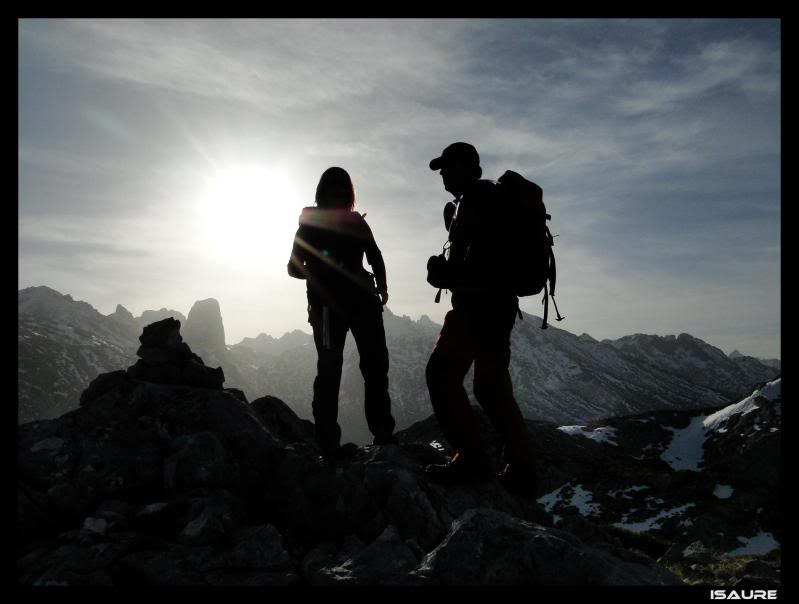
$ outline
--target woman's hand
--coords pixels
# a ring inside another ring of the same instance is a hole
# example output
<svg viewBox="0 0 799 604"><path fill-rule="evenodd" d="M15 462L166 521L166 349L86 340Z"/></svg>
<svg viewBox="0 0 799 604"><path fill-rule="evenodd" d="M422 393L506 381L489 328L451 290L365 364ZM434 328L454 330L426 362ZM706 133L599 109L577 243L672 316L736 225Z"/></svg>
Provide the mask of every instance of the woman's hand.
<svg viewBox="0 0 799 604"><path fill-rule="evenodd" d="M388 292L385 290L379 292L380 300L381 300L381 304L385 306L389 298Z"/></svg>

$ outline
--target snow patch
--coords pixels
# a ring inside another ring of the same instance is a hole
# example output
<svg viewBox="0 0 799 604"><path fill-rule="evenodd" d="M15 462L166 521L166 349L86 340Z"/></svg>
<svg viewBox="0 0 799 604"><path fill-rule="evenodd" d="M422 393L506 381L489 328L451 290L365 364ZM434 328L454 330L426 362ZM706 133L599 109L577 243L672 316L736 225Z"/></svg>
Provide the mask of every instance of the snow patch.
<svg viewBox="0 0 799 604"><path fill-rule="evenodd" d="M579 483L572 488L571 496L568 501L562 494L564 490L572 484L568 482L553 491L537 499L538 503L542 505L547 512L551 512L558 503L562 503L564 507L572 506L576 507L581 515L586 516L597 515L601 514L602 510L599 504L592 502L592 493L584 488Z"/></svg>
<svg viewBox="0 0 799 604"><path fill-rule="evenodd" d="M576 506L582 516L599 515L601 512L601 507L597 504L592 502L592 493L582 488L582 485L577 485L574 490L571 501L571 505Z"/></svg>
<svg viewBox="0 0 799 604"><path fill-rule="evenodd" d="M781 546L771 533L761 532L751 538L743 537L738 537L738 541L744 544L740 547L724 554L725 557L741 556L748 555L765 555L775 549L780 549Z"/></svg>
<svg viewBox="0 0 799 604"><path fill-rule="evenodd" d="M653 517L643 521L631 523L627 523L627 514L623 517L621 522L614 523L613 526L635 532L639 533L661 528L661 521L667 518L684 513L688 508L696 506L693 502L661 512Z"/></svg>
<svg viewBox="0 0 799 604"><path fill-rule="evenodd" d="M613 490L608 492L608 496L616 498L618 495L625 499L632 499L630 492L636 492L644 490L650 488L645 485L635 485L637 486L632 486L625 489Z"/></svg>
<svg viewBox="0 0 799 604"><path fill-rule="evenodd" d="M675 470L700 471L700 466L703 461L703 449L706 433L704 422L706 416L698 416L693 418L688 426L682 429L665 427L674 433L671 441L660 457Z"/></svg>
<svg viewBox="0 0 799 604"><path fill-rule="evenodd" d="M771 401L781 397L781 378L778 378L768 383L759 391L759 395Z"/></svg>
<svg viewBox="0 0 799 604"><path fill-rule="evenodd" d="M716 484L713 494L720 499L727 499L731 497L734 491L733 487L729 485Z"/></svg>
<svg viewBox="0 0 799 604"><path fill-rule="evenodd" d="M561 491L571 483L567 483L562 485L549 493L538 498L537 502L542 505L547 512L551 512L554 507L557 503L560 498Z"/></svg>
<svg viewBox="0 0 799 604"><path fill-rule="evenodd" d="M704 418L703 425L708 432L717 429L734 415L740 414L745 415L759 408L755 403L755 395L752 395L739 402L724 408Z"/></svg>
<svg viewBox="0 0 799 604"><path fill-rule="evenodd" d="M723 408L707 416L701 415L693 418L687 427L680 429L669 427L663 427L674 433L671 441L660 457L675 470L700 471L700 467L703 461L704 445L706 438L710 432L716 431L720 433L726 432L724 425L730 418L736 415L745 415L757 409L756 399L761 396L773 400L780 397L781 385L781 378L777 378L741 401Z"/></svg>
<svg viewBox="0 0 799 604"><path fill-rule="evenodd" d="M604 442L616 446L618 446L614 439L616 435L616 428L609 426L602 426L589 431L586 426L578 425L560 426L558 429L569 435L581 435L597 442Z"/></svg>

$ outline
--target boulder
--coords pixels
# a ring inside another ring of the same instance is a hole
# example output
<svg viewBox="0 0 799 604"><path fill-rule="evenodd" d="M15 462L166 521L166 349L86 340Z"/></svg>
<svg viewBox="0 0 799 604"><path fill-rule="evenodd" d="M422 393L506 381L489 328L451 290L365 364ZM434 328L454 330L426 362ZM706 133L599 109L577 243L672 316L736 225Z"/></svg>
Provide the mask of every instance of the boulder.
<svg viewBox="0 0 799 604"><path fill-rule="evenodd" d="M450 585L676 585L681 583L675 575L651 561L642 557L637 563L626 560L611 549L601 549L586 545L573 535L564 531L534 524L493 509L471 509L458 518L441 544L426 556L414 574L421 578L437 584Z"/></svg>
<svg viewBox="0 0 799 604"><path fill-rule="evenodd" d="M183 341L180 331L181 322L171 317L169 317L145 326L139 339L142 347L160 349L175 350Z"/></svg>
<svg viewBox="0 0 799 604"><path fill-rule="evenodd" d="M418 565L420 558L416 551L403 541L395 527L389 525L374 542L356 552L352 556L334 565L324 566L312 574L310 583L320 585L387 585L420 584L424 581L409 573Z"/></svg>
<svg viewBox="0 0 799 604"><path fill-rule="evenodd" d="M288 405L276 397L272 396L264 396L255 400L250 404L253 411L264 426L272 433L285 442L290 443L300 442L316 448L314 436L314 424L307 420L300 419Z"/></svg>
<svg viewBox="0 0 799 604"><path fill-rule="evenodd" d="M101 374L95 378L83 392L80 397L80 405L85 405L104 395L105 393L118 387L129 377L125 370L119 370L108 373Z"/></svg>
<svg viewBox="0 0 799 604"><path fill-rule="evenodd" d="M227 488L235 482L238 473L235 465L229 462L230 457L224 445L212 430L180 436L171 441L170 446L175 452L164 460L164 487L166 492L171 495L178 493L187 492L199 487Z"/></svg>
<svg viewBox="0 0 799 604"><path fill-rule="evenodd" d="M180 535L180 542L187 545L210 545L215 544L221 541L225 535L225 528L220 516L213 514L210 510L205 510L198 516L189 522L184 528Z"/></svg>
<svg viewBox="0 0 799 604"><path fill-rule="evenodd" d="M713 557L712 551L707 549L701 541L694 541L682 550L682 557L686 562L701 563L710 561Z"/></svg>
<svg viewBox="0 0 799 604"><path fill-rule="evenodd" d="M269 571L286 570L291 567L292 559L282 546L282 537L277 529L271 525L255 525L232 530L229 536L230 544L210 563L209 568L232 568L254 570L265 570Z"/></svg>

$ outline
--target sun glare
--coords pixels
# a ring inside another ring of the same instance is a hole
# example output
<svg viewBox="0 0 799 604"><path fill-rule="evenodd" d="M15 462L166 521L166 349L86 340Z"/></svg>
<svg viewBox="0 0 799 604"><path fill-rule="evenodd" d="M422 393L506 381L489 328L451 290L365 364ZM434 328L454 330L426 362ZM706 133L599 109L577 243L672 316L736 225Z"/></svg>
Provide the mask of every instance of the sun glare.
<svg viewBox="0 0 799 604"><path fill-rule="evenodd" d="M302 204L296 189L285 172L258 166L239 166L220 170L211 178L201 205L201 217L203 224L203 244L211 257L219 261L240 266L256 266L285 270Z"/></svg>

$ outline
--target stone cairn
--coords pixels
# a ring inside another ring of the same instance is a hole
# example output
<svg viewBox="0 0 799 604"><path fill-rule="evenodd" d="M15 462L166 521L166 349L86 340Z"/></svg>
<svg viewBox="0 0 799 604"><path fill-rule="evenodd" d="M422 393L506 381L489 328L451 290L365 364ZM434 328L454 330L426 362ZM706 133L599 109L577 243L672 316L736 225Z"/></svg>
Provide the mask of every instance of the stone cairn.
<svg viewBox="0 0 799 604"><path fill-rule="evenodd" d="M158 383L217 389L223 389L224 375L221 367L214 368L206 366L200 356L192 352L180 333L180 321L170 317L145 326L139 340L141 344L137 351L138 361L127 369L127 377Z"/></svg>

